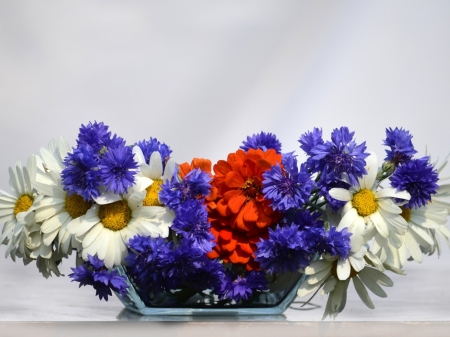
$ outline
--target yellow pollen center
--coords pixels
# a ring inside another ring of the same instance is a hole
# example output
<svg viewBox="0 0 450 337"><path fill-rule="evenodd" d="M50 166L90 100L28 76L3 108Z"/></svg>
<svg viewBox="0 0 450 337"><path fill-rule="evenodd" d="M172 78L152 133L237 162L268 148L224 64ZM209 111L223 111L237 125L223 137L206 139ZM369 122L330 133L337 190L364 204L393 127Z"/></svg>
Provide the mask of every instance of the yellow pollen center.
<svg viewBox="0 0 450 337"><path fill-rule="evenodd" d="M143 205L146 206L162 206L162 205L159 201L159 191L161 190L161 186L163 182L162 180L158 179L157 178L150 186L146 188L146 195L143 201Z"/></svg>
<svg viewBox="0 0 450 337"><path fill-rule="evenodd" d="M30 195L24 194L26 195L21 195L17 200L14 207L14 215L17 215L18 213L27 211L32 205L34 200Z"/></svg>
<svg viewBox="0 0 450 337"><path fill-rule="evenodd" d="M367 216L377 211L378 207L376 200L375 195L371 190L367 189L362 189L362 190L353 195L352 203L353 207L357 210L357 213L361 216Z"/></svg>
<svg viewBox="0 0 450 337"><path fill-rule="evenodd" d="M73 219L77 218L85 214L89 209L92 205L92 203L88 201L85 201L80 195L76 194L72 194L71 196L67 196L65 202L65 208L66 210Z"/></svg>
<svg viewBox="0 0 450 337"><path fill-rule="evenodd" d="M252 198L255 198L259 193L259 189L256 185L253 179L247 178L247 179L244 184L239 188L244 191L246 195L247 201Z"/></svg>
<svg viewBox="0 0 450 337"><path fill-rule="evenodd" d="M122 229L127 226L131 217L131 210L125 200L121 200L113 203L100 206L99 216L104 227L105 227L113 231L117 231Z"/></svg>
<svg viewBox="0 0 450 337"><path fill-rule="evenodd" d="M402 213L400 214L406 221L407 222L409 223L410 222L411 214L411 209L406 207L401 207L402 211Z"/></svg>

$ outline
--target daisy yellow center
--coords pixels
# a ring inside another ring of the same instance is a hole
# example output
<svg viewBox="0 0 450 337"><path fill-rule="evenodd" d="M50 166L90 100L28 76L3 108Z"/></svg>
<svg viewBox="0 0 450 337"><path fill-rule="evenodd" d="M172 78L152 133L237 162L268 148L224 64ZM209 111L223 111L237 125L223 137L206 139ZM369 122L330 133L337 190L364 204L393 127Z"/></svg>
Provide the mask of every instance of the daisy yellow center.
<svg viewBox="0 0 450 337"><path fill-rule="evenodd" d="M401 207L402 211L402 213L400 214L406 221L407 222L409 223L410 222L411 214L411 209L406 207Z"/></svg>
<svg viewBox="0 0 450 337"><path fill-rule="evenodd" d="M146 195L143 201L143 205L146 206L161 206L163 205L159 202L159 198L158 196L161 189L161 184L162 186L163 181L159 179L156 179L150 186L146 188Z"/></svg>
<svg viewBox="0 0 450 337"><path fill-rule="evenodd" d="M375 195L371 190L367 189L362 189L362 190L353 195L352 203L353 207L357 210L357 213L361 216L367 216L377 211L378 207L376 200Z"/></svg>
<svg viewBox="0 0 450 337"><path fill-rule="evenodd" d="M24 194L26 195L21 195L17 200L14 207L14 215L17 215L18 213L27 211L32 205L34 200L30 195Z"/></svg>
<svg viewBox="0 0 450 337"><path fill-rule="evenodd" d="M113 203L100 206L99 216L104 227L105 227L113 231L117 231L122 229L127 226L131 218L131 210L125 200L121 200Z"/></svg>
<svg viewBox="0 0 450 337"><path fill-rule="evenodd" d="M259 193L259 189L257 185L255 183L253 179L247 178L247 179L244 184L239 188L244 191L246 196L248 201L251 198L255 198Z"/></svg>
<svg viewBox="0 0 450 337"><path fill-rule="evenodd" d="M65 208L66 210L73 219L77 218L85 214L89 209L92 205L92 203L88 201L85 201L80 195L76 194L72 194L71 196L67 196L65 202Z"/></svg>

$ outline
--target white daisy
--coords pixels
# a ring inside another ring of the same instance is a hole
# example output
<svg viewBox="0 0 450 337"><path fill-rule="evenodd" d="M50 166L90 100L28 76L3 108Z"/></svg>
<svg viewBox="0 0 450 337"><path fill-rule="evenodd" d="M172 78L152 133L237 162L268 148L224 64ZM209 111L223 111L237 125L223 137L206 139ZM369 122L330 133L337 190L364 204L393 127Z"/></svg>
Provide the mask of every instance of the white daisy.
<svg viewBox="0 0 450 337"><path fill-rule="evenodd" d="M349 190L341 188L332 188L329 193L332 197L338 200L347 202L341 210L342 218L338 227L338 231L348 226L348 230L354 234L351 237L351 243L352 251L358 251L360 247L378 233L384 238L387 238L392 246L399 248L402 244L401 237L406 231L407 223L400 215L402 211L393 201L394 198L408 200L411 196L405 191L398 192L393 188L381 188L376 180L378 169L378 160L375 154L371 153L366 159L367 166L366 167L367 174L358 179L358 185L351 186Z"/></svg>
<svg viewBox="0 0 450 337"><path fill-rule="evenodd" d="M50 247L55 243L57 250L64 254L70 254L73 248L78 246L72 235L67 231L67 227L71 221L82 215L86 214L87 210L92 206L92 203L86 201L80 196L76 194L69 196L62 184L61 173L64 168L63 161L70 151L70 147L64 138L60 137L59 141L53 140L48 144L48 149L44 148L40 148L40 156L36 156L36 179L33 185L38 192L46 196L39 204L41 207L36 212L36 221L44 221L40 229L43 234L43 245Z"/></svg>
<svg viewBox="0 0 450 337"><path fill-rule="evenodd" d="M39 203L44 196L34 193L32 185L35 178L35 167L31 156L26 167L22 167L21 162L17 162L15 167L9 167L10 181L9 181L11 193L0 190L0 222L5 222L1 237L0 242L7 242L7 248L5 256L11 255L14 260L14 256L27 256L25 249L25 243L31 232L36 231L34 227L36 223L35 216L35 210L39 208Z"/></svg>
<svg viewBox="0 0 450 337"><path fill-rule="evenodd" d="M81 255L84 260L88 260L88 254L93 256L97 254L98 258L104 260L106 268L110 268L123 264L125 258L128 254L126 245L130 239L136 235L152 236L153 237L161 236L166 237L173 218L173 213L166 212L165 208L157 206L142 206L145 195L145 191L131 195L125 195L123 199L107 204L95 204L90 208L86 214L76 219L69 224L67 229L71 232L82 245Z"/></svg>
<svg viewBox="0 0 450 337"><path fill-rule="evenodd" d="M317 293L323 286L322 295L329 294L324 314L322 320L329 316L334 320L338 314L344 309L346 303L347 291L350 280L352 280L355 288L360 298L369 308L373 309L374 305L368 294L366 287L379 297L388 297L380 285L389 287L393 285L392 280L383 273L384 267L379 270L365 264L358 272L352 268L346 279L341 279L338 274L338 258L325 255L322 260L312 262L305 270L305 274L309 276L300 286L298 290L298 296L302 297L312 293ZM378 260L375 256L371 254L371 259ZM377 261L376 265L381 266L380 261Z"/></svg>

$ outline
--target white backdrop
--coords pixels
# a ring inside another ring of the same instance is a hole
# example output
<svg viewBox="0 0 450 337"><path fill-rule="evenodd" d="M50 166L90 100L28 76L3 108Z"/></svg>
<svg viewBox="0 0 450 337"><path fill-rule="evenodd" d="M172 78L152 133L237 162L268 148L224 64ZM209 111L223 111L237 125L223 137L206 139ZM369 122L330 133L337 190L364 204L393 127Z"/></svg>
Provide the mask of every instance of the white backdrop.
<svg viewBox="0 0 450 337"><path fill-rule="evenodd" d="M0 189L8 189L8 167L18 160L24 161L52 138L63 136L74 146L80 124L95 120L105 122L111 130L131 142L155 137L171 146L176 161L189 161L194 157L208 157L214 162L235 151L246 136L263 130L277 134L285 152L298 150L298 136L315 126L322 127L327 139L333 128L345 125L356 133L357 142L367 141L368 148L384 158L382 143L386 127L401 126L411 131L416 149L423 154L426 144L434 157L445 157L450 150L449 122L450 98L450 2L442 1L202 1L166 1L162 2L132 1L39 1L29 2L16 0L0 2L0 141L1 146ZM21 264L0 258L0 276L12 281L25 277L33 284L43 284L34 265L24 268ZM75 288L67 278L53 279L45 283L48 287ZM440 269L450 271L449 255L439 261ZM66 273L72 261L62 267Z"/></svg>

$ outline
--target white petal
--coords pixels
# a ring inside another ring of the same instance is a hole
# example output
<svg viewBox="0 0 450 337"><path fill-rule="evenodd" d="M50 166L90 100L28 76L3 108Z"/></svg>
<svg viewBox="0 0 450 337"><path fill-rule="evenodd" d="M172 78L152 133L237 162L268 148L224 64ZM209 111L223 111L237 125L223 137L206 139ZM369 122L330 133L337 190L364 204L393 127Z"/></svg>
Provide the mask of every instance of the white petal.
<svg viewBox="0 0 450 337"><path fill-rule="evenodd" d="M389 235L389 231L386 223L378 210L369 216L373 223L377 229L377 230L383 237L387 238Z"/></svg>
<svg viewBox="0 0 450 337"><path fill-rule="evenodd" d="M62 227L62 226L67 220L70 216L68 212L62 212L58 214L47 220L43 223L41 227L41 231L44 233L49 233Z"/></svg>
<svg viewBox="0 0 450 337"><path fill-rule="evenodd" d="M139 208L132 211L132 217L137 218L152 219L163 216L166 212L166 208L159 206L144 206Z"/></svg>
<svg viewBox="0 0 450 337"><path fill-rule="evenodd" d="M311 275L307 278L307 282L310 284L315 284L319 282L324 280L330 273L332 266L330 263L329 267L328 267L321 271L312 275Z"/></svg>
<svg viewBox="0 0 450 337"><path fill-rule="evenodd" d="M398 191L394 188L393 188L387 187L389 188L385 188L378 190L375 194L376 198L378 199L391 197L392 198L397 198L401 199L408 200L410 199L410 195L408 192L404 191Z"/></svg>
<svg viewBox="0 0 450 337"><path fill-rule="evenodd" d="M357 275L360 279L368 289L376 295L383 298L387 297L387 295L384 290L380 287L376 281L371 278L368 274L364 273L364 269Z"/></svg>
<svg viewBox="0 0 450 337"><path fill-rule="evenodd" d="M165 166L163 178L163 182L164 182L171 179L174 173L176 166L175 160L172 158L170 158L167 162Z"/></svg>
<svg viewBox="0 0 450 337"><path fill-rule="evenodd" d="M340 280L347 280L350 275L351 267L349 261L346 259L339 259L337 265L337 275Z"/></svg>
<svg viewBox="0 0 450 337"><path fill-rule="evenodd" d="M134 154L134 158L133 159L137 162L139 166L143 164L146 164L146 162L145 158L141 149L138 145L137 145L133 147L132 152Z"/></svg>
<svg viewBox="0 0 450 337"><path fill-rule="evenodd" d="M402 212L401 208L394 204L392 200L390 199L381 199L383 200L378 200L377 204L387 212L395 214L401 214Z"/></svg>
<svg viewBox="0 0 450 337"><path fill-rule="evenodd" d="M364 285L358 277L354 277L353 279L353 283L356 290L359 296L363 302L368 307L372 309L376 308L375 307L371 299L370 298L368 293Z"/></svg>
<svg viewBox="0 0 450 337"><path fill-rule="evenodd" d="M309 266L305 268L305 274L310 275L312 275L321 271L331 266L332 264L333 263L327 260L319 260L317 261L313 261Z"/></svg>
<svg viewBox="0 0 450 337"><path fill-rule="evenodd" d="M353 196L352 195L349 191L349 190L341 188L333 188L329 190L329 192L330 196L337 200L344 201L351 201Z"/></svg>
<svg viewBox="0 0 450 337"><path fill-rule="evenodd" d="M118 250L116 238L116 232L111 231L110 230L108 234L109 238L108 241L107 252L104 259L105 266L108 268L112 268L114 265L115 255Z"/></svg>
<svg viewBox="0 0 450 337"><path fill-rule="evenodd" d="M302 297L314 292L320 288L321 284L322 283L317 283L312 285L307 283L308 282L303 282L300 286L297 291L297 296Z"/></svg>
<svg viewBox="0 0 450 337"><path fill-rule="evenodd" d="M118 201L122 200L122 197L119 195L111 191L104 193L95 198L94 196L94 200L97 204L102 205L109 204Z"/></svg>
<svg viewBox="0 0 450 337"><path fill-rule="evenodd" d="M334 277L333 277L326 283L323 289L323 293L326 294L327 294L334 290L338 281L338 279Z"/></svg>
<svg viewBox="0 0 450 337"><path fill-rule="evenodd" d="M375 153L371 152L369 152L370 155L365 159L366 163L366 168L365 166L367 173L368 174L363 176L360 184L361 188L365 188L370 190L373 188L378 171L378 159Z"/></svg>
<svg viewBox="0 0 450 337"><path fill-rule="evenodd" d="M351 230L355 221L357 217L359 217L355 208L353 208L349 210L342 218L337 229L338 231L342 231L342 229L347 228L350 232Z"/></svg>
<svg viewBox="0 0 450 337"><path fill-rule="evenodd" d="M159 151L154 151L151 155L149 164L150 168L150 175L147 176L153 180L160 179L163 173L163 168L162 159L160 154Z"/></svg>
<svg viewBox="0 0 450 337"><path fill-rule="evenodd" d="M100 233L103 229L104 228L102 224L100 223L98 223L90 229L87 233L83 239L82 246L84 248L85 248L91 245L96 239Z"/></svg>
<svg viewBox="0 0 450 337"><path fill-rule="evenodd" d="M415 238L411 235L410 231L407 231L403 237L404 242L414 260L419 263L423 263L423 255L418 243L413 239Z"/></svg>
<svg viewBox="0 0 450 337"><path fill-rule="evenodd" d="M104 260L106 256L109 243L109 234L110 230L106 228L103 228L97 238L98 243L97 252L98 258ZM108 266L106 267L110 268L113 266Z"/></svg>
<svg viewBox="0 0 450 337"><path fill-rule="evenodd" d="M87 219L84 217L80 222L76 229L75 235L78 237L79 237L86 233L94 226L101 221L99 217L95 217ZM68 226L68 230L71 231L72 227L73 226Z"/></svg>
<svg viewBox="0 0 450 337"><path fill-rule="evenodd" d="M388 276L381 272L376 269L375 269L368 267L369 268L365 268L362 272L372 279L376 281L377 283L386 287L392 287L394 283L393 282Z"/></svg>

